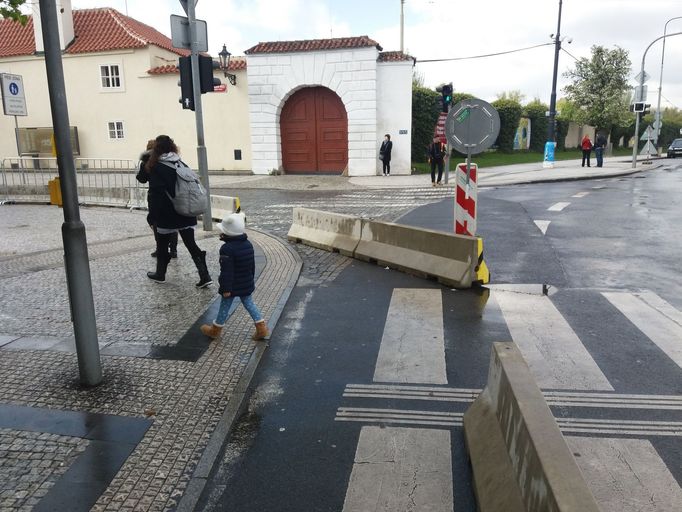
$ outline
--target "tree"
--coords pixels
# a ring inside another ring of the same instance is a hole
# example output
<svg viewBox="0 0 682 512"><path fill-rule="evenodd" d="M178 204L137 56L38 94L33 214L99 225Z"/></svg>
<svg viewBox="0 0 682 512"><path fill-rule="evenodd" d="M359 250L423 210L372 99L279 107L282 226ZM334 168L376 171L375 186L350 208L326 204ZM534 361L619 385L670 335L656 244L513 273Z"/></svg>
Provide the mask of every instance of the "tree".
<svg viewBox="0 0 682 512"><path fill-rule="evenodd" d="M509 100L520 104L525 100L525 95L519 90L514 90L510 91L505 91L497 94L497 100Z"/></svg>
<svg viewBox="0 0 682 512"><path fill-rule="evenodd" d="M562 89L567 93L569 100L578 107L575 111L575 121L581 124L588 124L593 126L598 130L610 132L613 126L622 126L628 124L630 120L629 106L630 88L628 81L631 65L627 51L617 46L612 50L596 45L591 48L592 55L590 59L582 58L576 62L575 68L563 74L573 82Z"/></svg>
<svg viewBox="0 0 682 512"><path fill-rule="evenodd" d="M425 162L427 149L433 138L434 129L441 110L441 94L430 89L418 86L413 83L412 92L412 135L411 144L413 161L418 162Z"/></svg>
<svg viewBox="0 0 682 512"><path fill-rule="evenodd" d="M548 118L545 113L549 110L548 105L544 104L537 98L527 104L524 108L523 116L530 119L530 151L543 152L546 141L548 125Z"/></svg>
<svg viewBox="0 0 682 512"><path fill-rule="evenodd" d="M24 4L26 0L0 0L0 17L12 19L19 22L23 25L27 24L28 18L26 15L22 14L20 10L20 6Z"/></svg>
<svg viewBox="0 0 682 512"><path fill-rule="evenodd" d="M500 151L511 153L513 149L514 140L519 123L523 110L523 108L519 102L511 99L498 99L491 104L497 110L500 117L500 131L497 140L497 144Z"/></svg>

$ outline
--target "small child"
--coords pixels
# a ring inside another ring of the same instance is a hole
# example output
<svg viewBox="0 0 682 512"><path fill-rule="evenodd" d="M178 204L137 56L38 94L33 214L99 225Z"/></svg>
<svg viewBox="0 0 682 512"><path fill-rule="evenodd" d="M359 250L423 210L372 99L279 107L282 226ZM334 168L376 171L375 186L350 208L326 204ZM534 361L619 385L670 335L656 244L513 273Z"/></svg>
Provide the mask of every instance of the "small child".
<svg viewBox="0 0 682 512"><path fill-rule="evenodd" d="M254 282L255 266L254 250L245 233L245 221L243 213L234 213L225 217L218 226L221 232L220 239L225 242L220 249L220 262L219 293L222 299L217 317L211 326L205 324L200 327L201 332L207 336L214 339L219 337L229 315L230 308L235 297L239 297L240 301L255 322L256 332L251 338L255 341L264 340L269 334L267 327L260 311L254 302L252 296L255 286Z"/></svg>

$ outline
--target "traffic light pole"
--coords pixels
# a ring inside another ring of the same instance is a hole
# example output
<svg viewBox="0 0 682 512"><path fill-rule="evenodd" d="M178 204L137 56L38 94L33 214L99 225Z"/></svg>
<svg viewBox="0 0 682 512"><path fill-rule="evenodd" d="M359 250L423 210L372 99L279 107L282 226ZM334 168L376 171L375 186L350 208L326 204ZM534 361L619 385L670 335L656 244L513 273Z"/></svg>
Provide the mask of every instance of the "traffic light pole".
<svg viewBox="0 0 682 512"><path fill-rule="evenodd" d="M195 2L191 0L187 3L187 10L190 34L192 79L197 138L197 150L200 179L207 193L208 199L205 211L203 217L203 227L204 231L212 231L213 227L212 222L212 216L210 200L210 189L208 172L207 155L204 135L200 75L199 56L195 9Z"/></svg>
<svg viewBox="0 0 682 512"><path fill-rule="evenodd" d="M446 152L445 169L444 184L447 185L449 184L449 179L451 159L451 152L452 150L449 142L446 137ZM453 105L449 104L448 107L448 114Z"/></svg>

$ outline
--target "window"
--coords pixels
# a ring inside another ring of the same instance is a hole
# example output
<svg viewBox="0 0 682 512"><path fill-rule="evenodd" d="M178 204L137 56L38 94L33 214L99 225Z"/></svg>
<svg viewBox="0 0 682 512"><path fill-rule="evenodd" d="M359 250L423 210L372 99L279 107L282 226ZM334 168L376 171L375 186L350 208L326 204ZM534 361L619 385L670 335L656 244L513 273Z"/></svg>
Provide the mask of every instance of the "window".
<svg viewBox="0 0 682 512"><path fill-rule="evenodd" d="M101 65L100 68L101 86L106 89L117 88L121 88L121 79L120 70L118 65Z"/></svg>
<svg viewBox="0 0 682 512"><path fill-rule="evenodd" d="M108 131L110 140L115 140L124 139L124 127L122 121L108 122Z"/></svg>

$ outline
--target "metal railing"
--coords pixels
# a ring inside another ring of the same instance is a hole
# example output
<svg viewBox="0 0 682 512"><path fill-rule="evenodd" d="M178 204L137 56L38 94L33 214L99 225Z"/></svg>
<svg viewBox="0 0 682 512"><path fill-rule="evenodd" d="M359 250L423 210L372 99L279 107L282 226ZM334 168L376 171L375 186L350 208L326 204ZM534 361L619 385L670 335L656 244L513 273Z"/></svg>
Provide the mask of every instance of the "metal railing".
<svg viewBox="0 0 682 512"><path fill-rule="evenodd" d="M135 177L138 164L137 160L115 159L75 158L78 197L80 203L135 208L146 207L146 196L147 186L138 182ZM11 157L0 160L1 183L0 181L0 202L29 202L42 201L49 202L50 198L47 182L59 176L56 158L34 157Z"/></svg>

